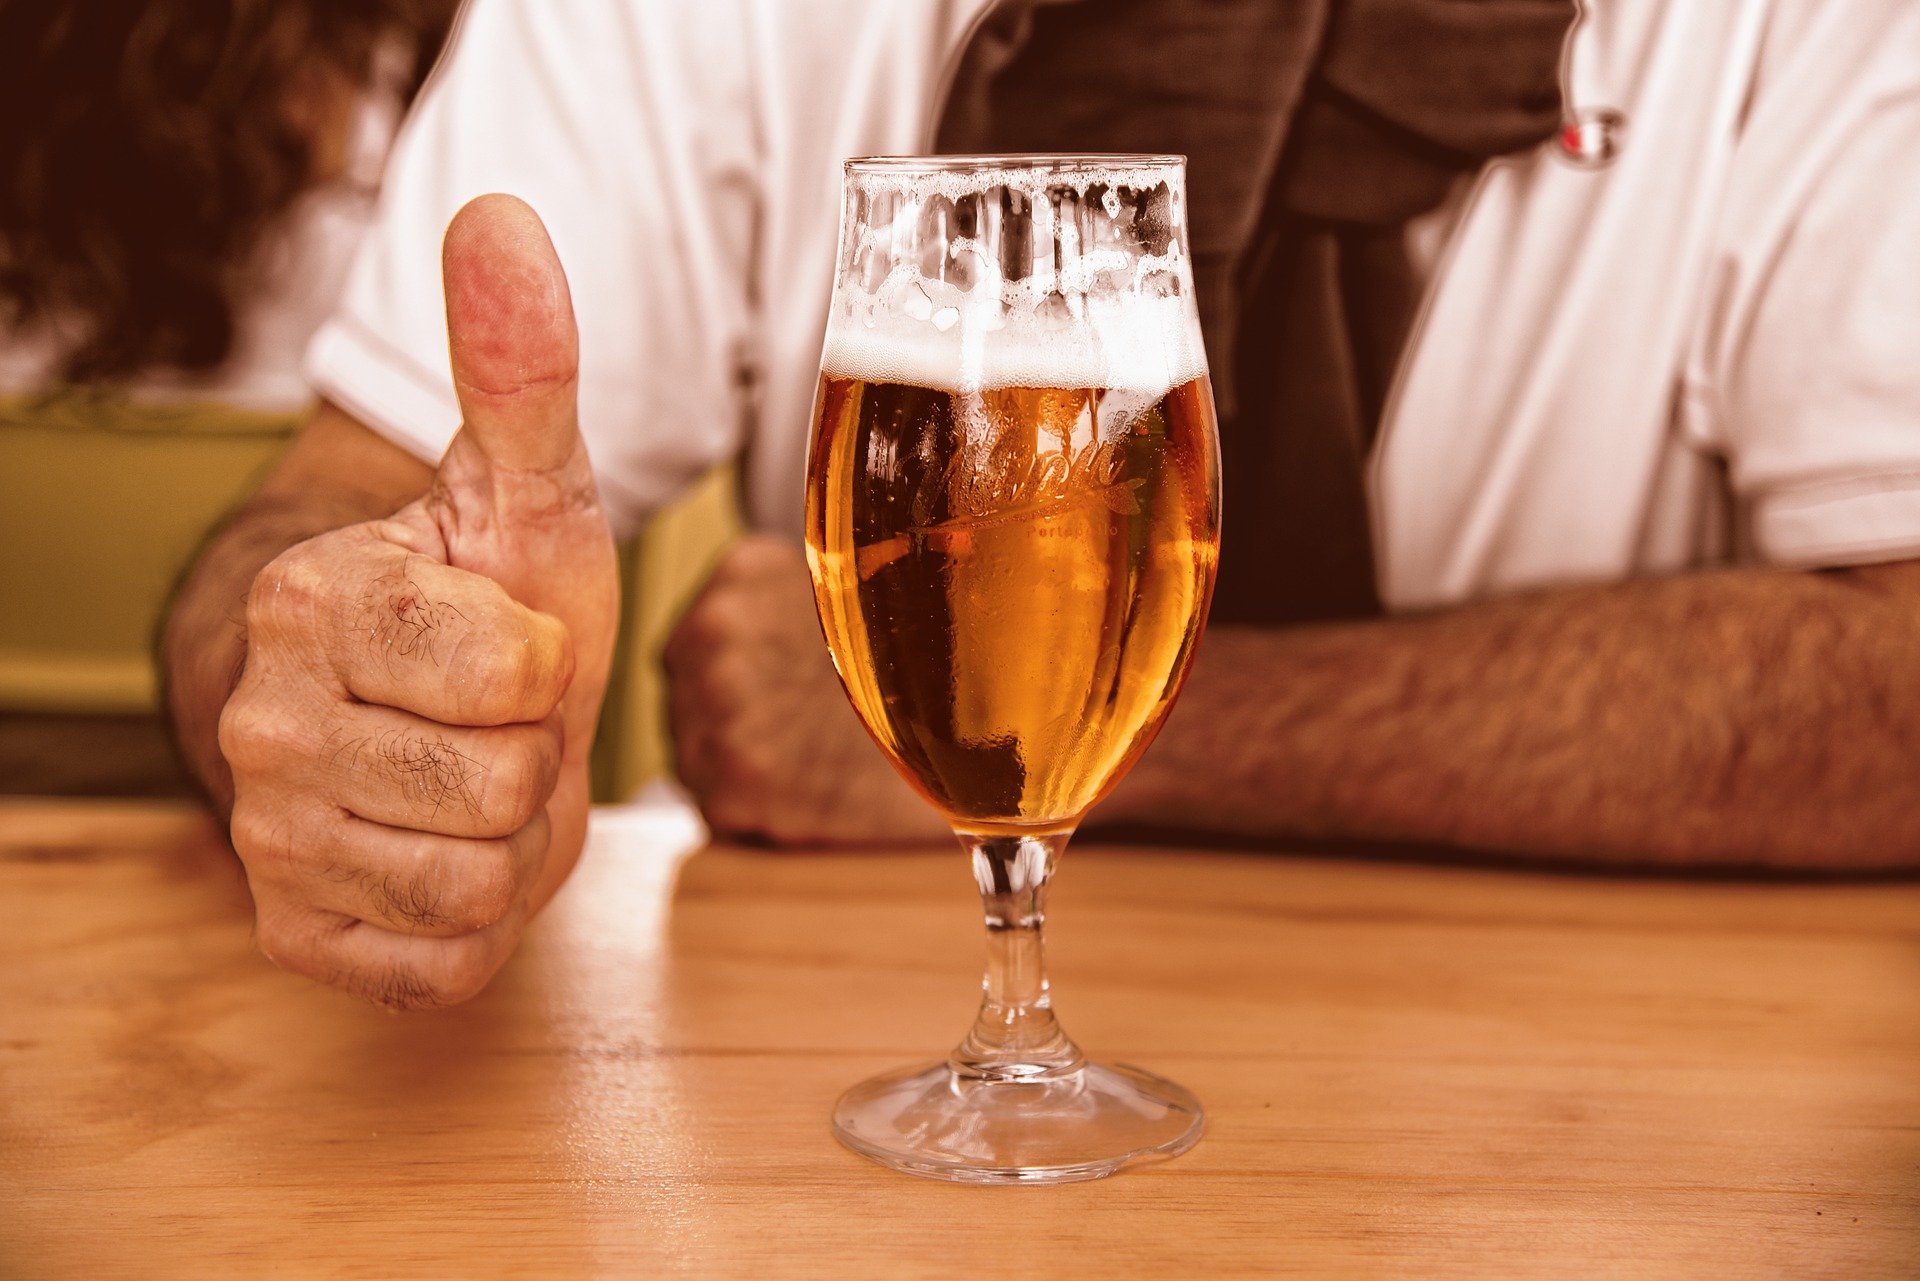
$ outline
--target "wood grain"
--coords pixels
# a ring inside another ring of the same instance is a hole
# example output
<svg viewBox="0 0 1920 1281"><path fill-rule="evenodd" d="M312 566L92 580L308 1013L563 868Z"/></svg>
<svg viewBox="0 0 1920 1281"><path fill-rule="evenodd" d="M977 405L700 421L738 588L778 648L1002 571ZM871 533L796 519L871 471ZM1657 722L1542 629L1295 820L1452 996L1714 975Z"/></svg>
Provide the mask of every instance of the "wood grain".
<svg viewBox="0 0 1920 1281"><path fill-rule="evenodd" d="M945 1051L971 1013L979 948L972 890L958 855L778 855L714 848L682 861L685 819L656 810L604 822L581 870L489 993L458 1010L393 1017L275 971L251 951L245 886L210 825L190 810L150 805L0 804L0 1274L11 1277L320 1276L1487 1276L1914 1277L1920 1257L1920 886L1690 883L1229 854L1088 848L1070 853L1053 906L1055 988L1067 1025L1090 1050L1173 1074L1208 1104L1209 1134L1188 1156L1099 1183L1047 1189L950 1187L885 1172L838 1148L824 1122L835 1093L867 1072Z"/></svg>

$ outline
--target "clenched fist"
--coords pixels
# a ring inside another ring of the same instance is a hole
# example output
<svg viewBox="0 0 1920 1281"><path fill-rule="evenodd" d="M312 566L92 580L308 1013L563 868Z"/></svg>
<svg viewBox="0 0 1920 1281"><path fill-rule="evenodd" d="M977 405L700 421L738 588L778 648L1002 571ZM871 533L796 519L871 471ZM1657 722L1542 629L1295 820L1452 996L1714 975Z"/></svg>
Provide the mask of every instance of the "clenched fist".
<svg viewBox="0 0 1920 1281"><path fill-rule="evenodd" d="M618 594L615 552L574 414L578 343L566 280L540 220L512 197L486 196L463 208L446 233L443 261L452 369L464 419L425 496L387 518L338 529L293 546L257 574L247 600L244 672L219 718L219 743L233 776L232 835L255 898L259 947L277 964L393 1007L452 1004L478 993L511 952L525 923L563 881L581 851L588 809L588 759L612 653Z"/></svg>
<svg viewBox="0 0 1920 1281"><path fill-rule="evenodd" d="M757 535L731 547L665 647L673 737L680 778L696 796L715 833L791 845L951 843L952 833L930 805L902 781L861 726L834 672L815 612L807 570L798 546Z"/></svg>

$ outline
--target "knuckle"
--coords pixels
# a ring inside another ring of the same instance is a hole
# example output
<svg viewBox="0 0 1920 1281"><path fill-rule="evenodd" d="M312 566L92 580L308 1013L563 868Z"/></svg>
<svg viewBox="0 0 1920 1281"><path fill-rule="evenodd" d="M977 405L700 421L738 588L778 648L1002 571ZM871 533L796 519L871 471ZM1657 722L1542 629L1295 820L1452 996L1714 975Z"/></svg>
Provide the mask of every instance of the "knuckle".
<svg viewBox="0 0 1920 1281"><path fill-rule="evenodd" d="M265 808L243 803L237 804L230 821L229 835L237 855L250 871L259 871L276 864L292 862L294 849L293 830L291 824L276 820Z"/></svg>
<svg viewBox="0 0 1920 1281"><path fill-rule="evenodd" d="M430 874L388 873L369 880L369 888L377 904L379 915L410 929L433 930L450 926L455 923L448 911L448 896L443 886Z"/></svg>
<svg viewBox="0 0 1920 1281"><path fill-rule="evenodd" d="M501 722L544 717L559 703L571 678L571 645L565 637L550 641L538 629L504 622L497 626L474 630L457 645L447 671L461 714L485 721Z"/></svg>
<svg viewBox="0 0 1920 1281"><path fill-rule="evenodd" d="M476 933L502 921L517 903L520 890L511 855L502 843L482 845L472 857L463 859L461 867L441 901L445 926L461 934Z"/></svg>
<svg viewBox="0 0 1920 1281"><path fill-rule="evenodd" d="M535 730L526 740L500 755L488 775L481 807L486 836L507 838L533 820L544 808L551 795L556 780L559 752L549 731Z"/></svg>
<svg viewBox="0 0 1920 1281"><path fill-rule="evenodd" d="M432 1003L441 1006L461 1003L475 997L485 988L504 959L504 952L497 953L495 941L484 935L472 935L446 940L437 948L432 963L420 977L432 997Z"/></svg>
<svg viewBox="0 0 1920 1281"><path fill-rule="evenodd" d="M250 773L273 758L284 746L287 734L287 719L273 701L243 687L230 698L222 710L218 726L218 742L222 752L237 776Z"/></svg>
<svg viewBox="0 0 1920 1281"><path fill-rule="evenodd" d="M408 806L416 825L432 832L460 831L462 817L484 825L493 767L467 750L475 745L454 733L435 730L389 729L369 737L361 753L380 770L380 787L393 799Z"/></svg>
<svg viewBox="0 0 1920 1281"><path fill-rule="evenodd" d="M527 647L542 687L548 693L548 700L541 710L543 715L557 707L572 683L576 672L577 660L570 630L561 622L549 619L542 625L531 628Z"/></svg>
<svg viewBox="0 0 1920 1281"><path fill-rule="evenodd" d="M254 934L255 947L266 959L277 967L294 973L318 977L315 961L314 935L312 930L297 923L297 915L286 912L263 912L257 917Z"/></svg>
<svg viewBox="0 0 1920 1281"><path fill-rule="evenodd" d="M323 549L310 539L279 554L256 575L248 592L246 616L250 638L255 635L271 641L311 623L316 610L329 600L336 580Z"/></svg>

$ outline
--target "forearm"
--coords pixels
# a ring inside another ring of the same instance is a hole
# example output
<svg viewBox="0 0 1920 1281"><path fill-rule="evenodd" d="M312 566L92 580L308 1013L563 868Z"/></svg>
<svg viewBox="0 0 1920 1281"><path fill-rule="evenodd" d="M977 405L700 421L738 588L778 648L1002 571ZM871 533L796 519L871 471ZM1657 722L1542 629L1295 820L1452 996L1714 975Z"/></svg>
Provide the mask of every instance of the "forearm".
<svg viewBox="0 0 1920 1281"><path fill-rule="evenodd" d="M1557 857L1688 864L1883 866L1920 863L1920 607L1920 569L1906 564L1826 574L1735 571L1550 592L1410 618L1265 632L1220 629L1206 639L1187 690L1160 740L1114 799L1113 818L1236 834L1431 843Z"/></svg>
<svg viewBox="0 0 1920 1281"><path fill-rule="evenodd" d="M232 807L232 782L218 744L219 716L240 675L246 650L244 622L246 596L257 573L284 550L322 532L390 514L424 488L429 471L335 408L325 407L318 413L265 484L207 544L174 599L162 631L160 649L167 711L183 758L223 815Z"/></svg>

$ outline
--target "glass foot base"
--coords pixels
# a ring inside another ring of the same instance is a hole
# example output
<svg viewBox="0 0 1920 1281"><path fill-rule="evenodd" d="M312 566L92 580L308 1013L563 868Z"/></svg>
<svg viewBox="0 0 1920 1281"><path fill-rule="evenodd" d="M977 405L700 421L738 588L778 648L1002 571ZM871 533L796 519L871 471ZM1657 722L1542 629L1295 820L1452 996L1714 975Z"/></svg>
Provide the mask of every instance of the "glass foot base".
<svg viewBox="0 0 1920 1281"><path fill-rule="evenodd" d="M1091 1064L1058 1076L1027 1080L984 1080L960 1075L943 1062L894 1071L858 1084L841 1096L833 1110L833 1132L850 1149L893 1169L925 1177L966 1183L1061 1183L1101 1178L1136 1160L1171 1157L1187 1150L1199 1139L1203 1126L1203 1110L1193 1095L1177 1084L1132 1066Z"/></svg>

